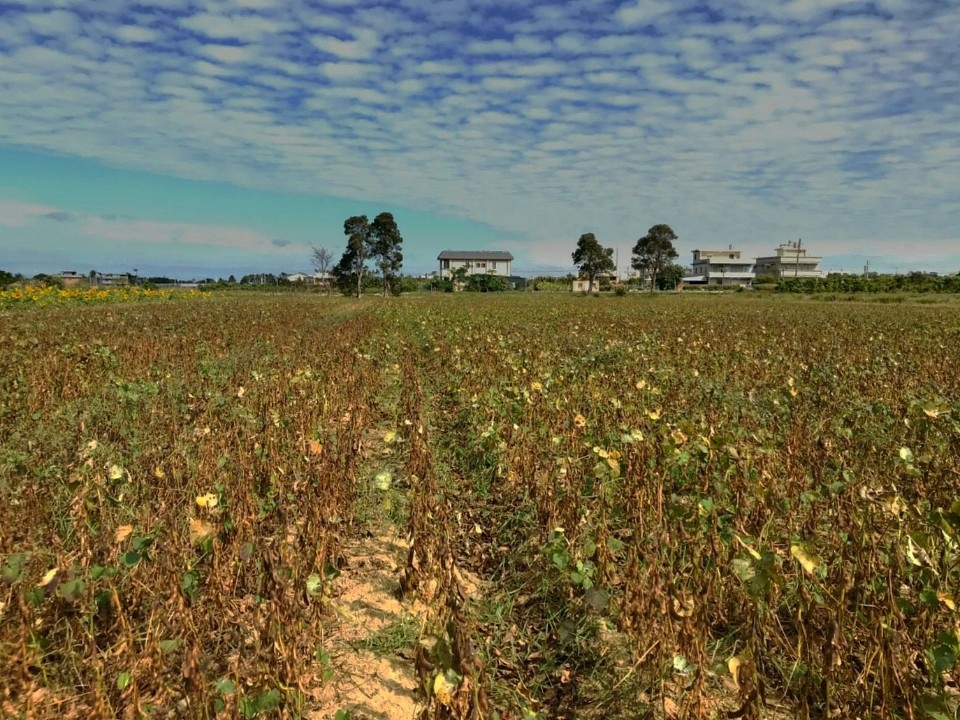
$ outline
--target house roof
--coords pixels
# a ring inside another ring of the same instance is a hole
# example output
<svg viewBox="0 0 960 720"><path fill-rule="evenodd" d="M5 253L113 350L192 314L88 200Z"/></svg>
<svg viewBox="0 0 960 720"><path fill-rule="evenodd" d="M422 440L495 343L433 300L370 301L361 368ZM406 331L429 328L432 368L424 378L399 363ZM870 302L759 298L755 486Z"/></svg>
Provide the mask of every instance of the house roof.
<svg viewBox="0 0 960 720"><path fill-rule="evenodd" d="M445 250L438 255L438 260L458 260L463 261L478 260L511 261L514 259L511 253L500 251L486 251L482 250L472 251L461 251Z"/></svg>

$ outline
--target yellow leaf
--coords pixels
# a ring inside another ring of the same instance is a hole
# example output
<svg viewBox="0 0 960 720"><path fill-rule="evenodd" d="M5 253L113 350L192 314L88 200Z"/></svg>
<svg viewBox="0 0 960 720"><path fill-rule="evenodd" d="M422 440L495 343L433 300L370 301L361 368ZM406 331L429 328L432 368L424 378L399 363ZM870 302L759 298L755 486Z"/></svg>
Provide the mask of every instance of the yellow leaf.
<svg viewBox="0 0 960 720"><path fill-rule="evenodd" d="M762 558L761 554L746 543L738 536L736 536L741 545L745 548L752 557L757 560L761 560Z"/></svg>
<svg viewBox="0 0 960 720"><path fill-rule="evenodd" d="M791 554L801 565L806 572L812 574L816 569L820 562L816 555L797 544L798 545L792 545L790 550Z"/></svg>
<svg viewBox="0 0 960 720"><path fill-rule="evenodd" d="M109 479L116 481L121 479L124 473L123 468L116 464L114 464L109 467L108 474Z"/></svg>
<svg viewBox="0 0 960 720"><path fill-rule="evenodd" d="M952 611L956 611L956 604L952 597L942 592L938 592L937 595L938 600L945 605Z"/></svg>
<svg viewBox="0 0 960 720"><path fill-rule="evenodd" d="M154 477L159 480L162 480L166 478L166 474L160 466L157 466L153 472Z"/></svg>
<svg viewBox="0 0 960 720"><path fill-rule="evenodd" d="M739 670L743 662L736 656L732 656L727 662L728 669L737 688L740 689Z"/></svg>
<svg viewBox="0 0 960 720"><path fill-rule="evenodd" d="M117 528L115 536L115 543L121 543L125 540L132 534L133 530L132 526L128 525L124 525Z"/></svg>
<svg viewBox="0 0 960 720"><path fill-rule="evenodd" d="M950 413L950 405L929 403L923 407L923 411L926 416L932 419L936 419L943 415L946 415Z"/></svg>
<svg viewBox="0 0 960 720"><path fill-rule="evenodd" d="M542 389L542 385L543 384L538 381L533 381L530 386L532 390L537 391L543 390Z"/></svg>
<svg viewBox="0 0 960 720"><path fill-rule="evenodd" d="M450 682L444 673L439 673L436 677L433 684L433 691L438 700L445 706L449 708L452 706L453 694L456 690L457 686Z"/></svg>
<svg viewBox="0 0 960 720"><path fill-rule="evenodd" d="M586 423L586 418L582 414L578 414L574 416L573 422L576 427L581 428L585 427Z"/></svg>
<svg viewBox="0 0 960 720"><path fill-rule="evenodd" d="M216 531L215 527L209 523L196 518L192 518L189 525L190 539L193 544L201 544L213 536Z"/></svg>
<svg viewBox="0 0 960 720"><path fill-rule="evenodd" d="M309 450L311 455L318 455L322 454L323 450L323 445L316 440L311 438L308 442Z"/></svg>
<svg viewBox="0 0 960 720"><path fill-rule="evenodd" d="M395 441L397 433L395 430L389 430L384 434L383 439L385 443L389 444Z"/></svg>
<svg viewBox="0 0 960 720"><path fill-rule="evenodd" d="M648 411L648 417L652 420L656 421L660 419L661 414L661 410L662 409L658 408L655 410Z"/></svg>
<svg viewBox="0 0 960 720"><path fill-rule="evenodd" d="M55 578L58 572L58 568L53 568L46 573L36 587L45 587L51 583Z"/></svg>
<svg viewBox="0 0 960 720"><path fill-rule="evenodd" d="M797 389L793 386L790 386L789 391L791 397L796 397L798 393Z"/></svg>
<svg viewBox="0 0 960 720"><path fill-rule="evenodd" d="M214 508L218 503L218 496L212 493L208 493L196 497L195 501L198 506L202 508Z"/></svg>
<svg viewBox="0 0 960 720"><path fill-rule="evenodd" d="M635 386L637 390L643 390L646 386L646 381L642 380L640 380L636 382Z"/></svg>
<svg viewBox="0 0 960 720"><path fill-rule="evenodd" d="M243 398L243 397L245 393L245 388L242 386L238 387L237 396L239 398Z"/></svg>

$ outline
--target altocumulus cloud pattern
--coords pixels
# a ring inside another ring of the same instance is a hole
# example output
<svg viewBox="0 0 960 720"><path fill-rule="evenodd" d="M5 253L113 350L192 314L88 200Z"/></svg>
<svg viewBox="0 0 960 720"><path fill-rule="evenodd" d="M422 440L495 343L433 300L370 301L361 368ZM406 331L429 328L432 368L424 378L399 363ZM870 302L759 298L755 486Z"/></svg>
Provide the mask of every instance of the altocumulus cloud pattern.
<svg viewBox="0 0 960 720"><path fill-rule="evenodd" d="M82 156L111 164L184 177L357 199L373 199L490 224L524 242L528 258L545 261L567 255L580 231L595 230L604 242L632 240L655 222L672 222L682 237L702 246L729 242L760 251L801 234L818 238L822 255L869 252L941 263L955 258L960 218L960 42L960 3L929 0L673 0L496 2L483 0L132 0L128 2L77 0L0 1L0 143ZM60 208L6 204L7 216L57 213ZM97 231L108 235L117 219L96 218ZM257 234L249 243L272 243Z"/></svg>

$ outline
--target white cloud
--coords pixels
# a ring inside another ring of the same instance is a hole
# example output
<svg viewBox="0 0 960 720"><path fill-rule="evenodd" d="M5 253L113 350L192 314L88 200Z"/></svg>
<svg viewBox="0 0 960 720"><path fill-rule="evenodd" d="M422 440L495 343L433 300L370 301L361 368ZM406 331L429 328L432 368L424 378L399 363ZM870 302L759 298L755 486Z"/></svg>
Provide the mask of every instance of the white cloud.
<svg viewBox="0 0 960 720"><path fill-rule="evenodd" d="M147 43L156 41L158 37L158 33L154 30L150 28L132 25L122 25L115 30L115 36L122 41L132 43Z"/></svg>
<svg viewBox="0 0 960 720"><path fill-rule="evenodd" d="M13 200L6 200L0 199L0 225L11 227L21 227L31 224L39 217L56 211L56 208L42 205Z"/></svg>
<svg viewBox="0 0 960 720"><path fill-rule="evenodd" d="M200 52L216 60L227 63L238 63L250 60L255 56L254 50L246 46L223 45L211 44L206 44L201 47Z"/></svg>
<svg viewBox="0 0 960 720"><path fill-rule="evenodd" d="M652 22L669 13L672 7L670 2L659 0L630 0L620 6L614 16L626 26L633 26Z"/></svg>
<svg viewBox="0 0 960 720"><path fill-rule="evenodd" d="M336 81L345 80L347 81L360 79L366 76L375 67L369 64L354 62L327 62L320 65L321 71L329 78Z"/></svg>
<svg viewBox="0 0 960 720"><path fill-rule="evenodd" d="M949 235L960 216L949 190L958 186L955 89L960 81L960 64L949 28L960 25L960 5L932 4L922 19L899 0L877 0L886 17L866 3L799 0L778 7L759 0L702 3L628 0L606 14L591 2L530 3L500 18L486 2L451 1L382 3L374 0L304 3L272 0L143 0L124 13L67 1L48 13L9 9L0 28L0 142L95 158L106 163L257 187L332 194L450 212L550 246L584 223L611 241L650 214L678 213L681 238L726 238L760 232L764 246L791 236L891 235L916 226L916 212L923 212L932 237ZM171 227L92 225L97 232L173 237ZM27 223L32 215L3 205L0 217ZM463 31L482 16L483 32ZM70 20L84 6L83 28Z"/></svg>
<svg viewBox="0 0 960 720"><path fill-rule="evenodd" d="M232 248L236 250L273 250L275 247L269 238L261 233L243 228L196 224L163 222L144 220L109 220L97 217L85 217L81 224L80 231L89 236L118 241L136 241L152 243L202 245Z"/></svg>
<svg viewBox="0 0 960 720"><path fill-rule="evenodd" d="M212 39L221 40L234 39L248 41L255 41L266 35L279 33L289 28L288 24L269 18L244 14L226 15L211 13L200 13L182 19L180 23L183 27L202 34Z"/></svg>

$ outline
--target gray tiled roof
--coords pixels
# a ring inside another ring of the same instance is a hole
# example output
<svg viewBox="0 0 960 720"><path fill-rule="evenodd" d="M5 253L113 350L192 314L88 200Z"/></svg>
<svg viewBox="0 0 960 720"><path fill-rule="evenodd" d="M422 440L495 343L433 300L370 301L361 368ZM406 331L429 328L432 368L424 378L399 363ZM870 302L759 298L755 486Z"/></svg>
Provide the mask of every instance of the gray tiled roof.
<svg viewBox="0 0 960 720"><path fill-rule="evenodd" d="M480 260L511 261L514 259L511 253L500 251L461 251L445 250L439 254L437 260L460 260L464 261L471 260Z"/></svg>

